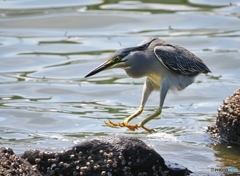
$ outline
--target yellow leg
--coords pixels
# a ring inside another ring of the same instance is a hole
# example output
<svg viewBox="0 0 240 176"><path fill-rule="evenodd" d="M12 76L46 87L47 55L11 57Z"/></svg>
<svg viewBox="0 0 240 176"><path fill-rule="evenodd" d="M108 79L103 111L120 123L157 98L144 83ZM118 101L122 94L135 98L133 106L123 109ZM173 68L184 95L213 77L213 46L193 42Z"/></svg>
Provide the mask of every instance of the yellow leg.
<svg viewBox="0 0 240 176"><path fill-rule="evenodd" d="M155 112L155 113L141 122L137 125L137 126L142 128L148 132L149 133L155 132L154 131L153 129L150 129L144 126L147 122L153 119L161 114L162 109L160 106Z"/></svg>
<svg viewBox="0 0 240 176"><path fill-rule="evenodd" d="M140 106L136 112L124 120L123 122L119 123L114 123L109 120L108 122L105 122L105 124L111 127L126 127L133 131L134 131L140 127L141 127L150 133L152 130L147 129L149 128L144 127L145 122L146 123L153 118L159 115L160 113L160 111L159 110L151 116L142 122L138 124L134 124L132 125L128 124L131 120L141 114L143 110L145 104L149 96L153 90L154 88L154 84L148 77L144 85L142 94L142 98Z"/></svg>

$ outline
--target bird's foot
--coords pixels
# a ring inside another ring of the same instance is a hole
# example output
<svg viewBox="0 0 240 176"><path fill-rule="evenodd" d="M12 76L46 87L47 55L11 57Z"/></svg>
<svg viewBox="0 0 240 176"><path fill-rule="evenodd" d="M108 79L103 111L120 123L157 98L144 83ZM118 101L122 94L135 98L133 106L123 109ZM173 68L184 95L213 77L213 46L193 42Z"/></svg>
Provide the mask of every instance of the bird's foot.
<svg viewBox="0 0 240 176"><path fill-rule="evenodd" d="M151 134L151 133L155 133L156 131L154 129L150 129L144 126L141 126L144 130Z"/></svg>
<svg viewBox="0 0 240 176"><path fill-rule="evenodd" d="M125 126L124 122L119 123L115 123L109 120L107 121L108 122L104 121L105 124L111 127L124 127Z"/></svg>
<svg viewBox="0 0 240 176"><path fill-rule="evenodd" d="M129 130L134 131L138 129L140 127L142 128L149 133L151 133L156 132L152 129L150 129L146 127L141 123L137 124L128 124L128 123L124 121L120 123L116 123L112 122L110 120L107 122L105 122L105 124L111 127L127 127Z"/></svg>
<svg viewBox="0 0 240 176"><path fill-rule="evenodd" d="M137 124L133 125L129 125L128 123L124 121L120 123L115 123L109 120L106 122L105 123L105 124L111 127L126 127L130 129L132 131L136 131L134 130L138 129L138 125Z"/></svg>

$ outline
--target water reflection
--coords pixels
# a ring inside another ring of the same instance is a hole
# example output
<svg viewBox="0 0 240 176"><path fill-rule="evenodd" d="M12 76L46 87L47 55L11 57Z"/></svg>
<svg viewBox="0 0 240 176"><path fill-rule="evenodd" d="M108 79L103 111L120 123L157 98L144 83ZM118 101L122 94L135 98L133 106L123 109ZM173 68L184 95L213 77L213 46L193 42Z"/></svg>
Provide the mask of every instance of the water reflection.
<svg viewBox="0 0 240 176"><path fill-rule="evenodd" d="M220 162L219 166L230 167L234 167L239 169L237 170L240 170L239 165L240 167L240 163L239 159L240 153L239 146L223 144L215 144L217 145L212 145L211 148L213 148L215 152L215 154L216 160Z"/></svg>

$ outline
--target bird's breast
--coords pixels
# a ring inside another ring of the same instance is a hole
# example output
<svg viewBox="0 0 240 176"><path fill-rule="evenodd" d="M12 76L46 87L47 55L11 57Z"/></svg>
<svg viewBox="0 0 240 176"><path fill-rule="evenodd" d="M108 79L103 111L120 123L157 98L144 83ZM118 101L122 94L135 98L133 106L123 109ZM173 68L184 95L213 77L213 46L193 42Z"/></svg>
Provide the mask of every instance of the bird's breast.
<svg viewBox="0 0 240 176"><path fill-rule="evenodd" d="M148 77L152 82L154 86L154 90L155 90L159 91L161 82L162 80L162 75L153 73L151 74L149 74Z"/></svg>
<svg viewBox="0 0 240 176"><path fill-rule="evenodd" d="M125 69L126 74L130 77L133 78L140 78L146 76L146 75L142 73L137 70L132 69L134 68L129 67Z"/></svg>

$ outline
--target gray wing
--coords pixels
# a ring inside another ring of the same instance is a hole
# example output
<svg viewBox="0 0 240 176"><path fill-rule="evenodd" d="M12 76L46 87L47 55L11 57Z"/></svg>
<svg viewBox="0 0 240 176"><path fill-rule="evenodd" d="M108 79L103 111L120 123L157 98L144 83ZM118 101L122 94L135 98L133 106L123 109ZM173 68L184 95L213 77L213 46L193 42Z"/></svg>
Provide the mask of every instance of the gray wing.
<svg viewBox="0 0 240 176"><path fill-rule="evenodd" d="M177 74L184 75L192 76L196 75L200 73L206 73L211 72L208 67L204 64L202 60L189 51L182 47L177 45L173 45L166 43L162 43L161 45L157 46L154 48L154 52L156 56L163 65L168 69L172 71Z"/></svg>

